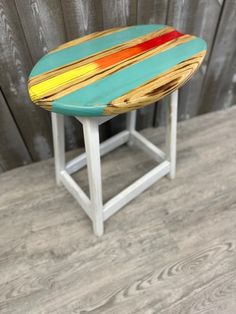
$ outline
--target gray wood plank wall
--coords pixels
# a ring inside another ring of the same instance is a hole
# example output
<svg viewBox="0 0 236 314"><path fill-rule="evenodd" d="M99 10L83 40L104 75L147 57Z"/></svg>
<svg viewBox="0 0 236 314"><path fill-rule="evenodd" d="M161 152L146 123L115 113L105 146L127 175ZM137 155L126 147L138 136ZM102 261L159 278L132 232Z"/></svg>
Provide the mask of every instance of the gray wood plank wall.
<svg viewBox="0 0 236 314"><path fill-rule="evenodd" d="M58 45L64 42L98 30L123 25L145 24L156 23L172 25L181 31L190 33L203 37L208 43L208 53L200 70L180 91L179 119L184 120L203 113L228 107L236 103L236 25L235 21L236 11L236 0L84 0L0 0L0 84L1 88L0 101L0 172L28 163L48 158L53 155L50 115L45 111L33 105L29 99L27 91L27 78L30 71L39 58ZM162 125L164 120L164 108L166 99L142 109L138 113L138 128ZM73 118L66 117L66 146L67 150L83 145L82 128ZM106 138L122 129L125 121L124 114L101 127L101 139Z"/></svg>

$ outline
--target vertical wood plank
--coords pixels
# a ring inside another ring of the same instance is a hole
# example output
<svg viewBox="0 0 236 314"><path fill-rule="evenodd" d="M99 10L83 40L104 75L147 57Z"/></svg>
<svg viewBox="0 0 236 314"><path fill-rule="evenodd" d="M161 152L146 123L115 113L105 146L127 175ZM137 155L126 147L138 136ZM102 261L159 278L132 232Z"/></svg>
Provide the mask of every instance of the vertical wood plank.
<svg viewBox="0 0 236 314"><path fill-rule="evenodd" d="M96 31L102 30L102 18L101 5L100 1L86 0L63 0L62 3L63 10L66 28L67 36L69 40L89 34Z"/></svg>
<svg viewBox="0 0 236 314"><path fill-rule="evenodd" d="M183 88L180 89L179 102L179 119L182 120L190 118L198 114L200 103L200 97L204 79L216 31L222 8L222 1L201 0L197 1L185 0L186 1L173 0L169 0L169 6L167 20L167 24L172 25L180 31L196 35L202 37L207 42L208 52L200 69ZM164 100L159 103L156 124L163 125L164 113L164 108L166 105L166 101Z"/></svg>
<svg viewBox="0 0 236 314"><path fill-rule="evenodd" d="M136 0L102 0L103 20L103 25L105 29L119 26L123 26L132 25L136 24L136 9L137 11L136 4Z"/></svg>
<svg viewBox="0 0 236 314"><path fill-rule="evenodd" d="M236 24L235 20L236 14L236 1L232 0L224 1L223 9L213 48L211 53L206 75L204 81L204 87L202 92L200 113L203 113L229 107L235 103L235 99L236 71L236 47L235 43L236 35Z"/></svg>
<svg viewBox="0 0 236 314"><path fill-rule="evenodd" d="M24 32L33 61L35 63L45 54L67 40L65 29L63 12L62 11L61 0L17 0L16 3L18 12L20 17ZM76 121L71 117L65 117L66 150L72 149L82 145L83 142L82 137L82 130Z"/></svg>
<svg viewBox="0 0 236 314"><path fill-rule="evenodd" d="M52 151L51 126L48 113L32 104L28 97L27 86L27 81L28 75L32 67L32 60L28 50L27 44L25 38L16 8L15 3L13 0L6 1L0 0L0 26L1 30L0 37L1 52L0 59L0 80L1 86L15 120L16 120L18 126L33 160L39 160L51 157Z"/></svg>
<svg viewBox="0 0 236 314"><path fill-rule="evenodd" d="M29 47L32 58L34 63L38 61L42 56L62 43L66 41L63 17L60 0L52 0L48 1L44 0L17 0L16 3L17 8L26 39Z"/></svg>
<svg viewBox="0 0 236 314"><path fill-rule="evenodd" d="M168 10L168 0L137 0L137 23L140 24L165 24Z"/></svg>
<svg viewBox="0 0 236 314"><path fill-rule="evenodd" d="M180 91L179 104L179 119L184 120L192 117L198 114L200 103L199 103L204 78L216 31L222 7L222 1L201 0L199 1L182 1L182 4L178 6L179 1L171 0L168 15L168 23L171 23L182 31L193 34L202 38L207 42L208 52L199 71L191 78L190 82L185 85Z"/></svg>
<svg viewBox="0 0 236 314"><path fill-rule="evenodd" d="M137 0L137 24L165 24L167 16L168 8L168 0ZM155 123L155 116L158 108L158 104L153 104L139 110L138 109L137 120L138 129L142 129L148 127L153 126L153 123ZM162 105L160 101L159 107Z"/></svg>
<svg viewBox="0 0 236 314"><path fill-rule="evenodd" d="M29 154L21 136L13 118L12 117L6 102L0 89L0 172L4 171L23 165L27 164L31 162L31 158Z"/></svg>

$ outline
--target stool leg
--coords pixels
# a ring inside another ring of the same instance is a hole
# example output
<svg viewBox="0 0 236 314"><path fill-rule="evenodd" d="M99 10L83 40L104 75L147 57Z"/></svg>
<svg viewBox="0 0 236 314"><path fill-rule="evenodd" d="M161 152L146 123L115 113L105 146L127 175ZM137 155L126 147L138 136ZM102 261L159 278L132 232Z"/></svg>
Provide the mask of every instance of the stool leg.
<svg viewBox="0 0 236 314"><path fill-rule="evenodd" d="M56 113L51 113L52 126L53 136L54 154L55 166L56 182L58 186L61 185L60 178L60 171L65 169L65 144L64 123L64 116Z"/></svg>
<svg viewBox="0 0 236 314"><path fill-rule="evenodd" d="M171 179L175 179L176 169L176 148L177 126L177 120L178 98L178 91L174 91L170 96L170 100L168 106L167 104L166 121L166 142L167 158L170 162L170 172L167 176Z"/></svg>
<svg viewBox="0 0 236 314"><path fill-rule="evenodd" d="M126 129L130 132L134 131L136 127L136 120L137 112L135 109L134 111L128 112L126 115ZM128 144L130 147L133 144L131 140L132 139L129 139Z"/></svg>
<svg viewBox="0 0 236 314"><path fill-rule="evenodd" d="M97 236L101 236L104 230L103 221L103 207L102 192L101 169L100 151L99 136L99 128L97 120L83 118L83 128L85 144L87 162L89 183L92 216L93 218L93 226L94 232Z"/></svg>

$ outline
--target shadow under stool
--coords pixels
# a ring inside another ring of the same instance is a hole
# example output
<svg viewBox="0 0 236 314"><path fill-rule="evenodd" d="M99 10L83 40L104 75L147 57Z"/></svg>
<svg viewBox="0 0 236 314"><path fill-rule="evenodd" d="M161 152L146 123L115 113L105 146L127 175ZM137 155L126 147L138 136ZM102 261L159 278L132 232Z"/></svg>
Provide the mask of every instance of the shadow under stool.
<svg viewBox="0 0 236 314"><path fill-rule="evenodd" d="M92 221L94 233L99 237L104 233L104 221L158 180L164 176L174 179L176 168L176 139L177 121L178 89L190 78L200 65L206 53L206 44L202 39L186 34L182 34L170 26L162 25L139 25L130 27L108 29L63 44L40 59L31 72L29 80L29 93L33 102L45 109L51 111L55 161L56 181L58 185L63 184L79 203ZM101 164L101 157L124 143L137 145L157 161L158 165L104 204L102 195ZM136 130L136 114L137 110L164 97L171 93L169 103L166 107L166 147L165 152L159 149ZM66 163L65 153L64 115L74 116L82 125L85 145L85 153ZM122 113L126 113L126 129L118 134L99 144L99 125ZM90 199L70 175L87 165L88 172Z"/></svg>

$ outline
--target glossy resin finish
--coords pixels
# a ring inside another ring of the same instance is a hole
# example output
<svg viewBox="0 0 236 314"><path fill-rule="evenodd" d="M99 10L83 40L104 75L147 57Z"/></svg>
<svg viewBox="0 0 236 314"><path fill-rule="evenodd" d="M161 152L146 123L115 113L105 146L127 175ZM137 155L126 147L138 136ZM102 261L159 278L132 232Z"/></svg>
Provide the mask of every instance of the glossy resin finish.
<svg viewBox="0 0 236 314"><path fill-rule="evenodd" d="M48 110L63 114L77 116L97 116L118 114L140 108L162 98L177 89L189 79L201 64L206 52L206 43L201 39L191 35L183 34L169 26L163 25L140 25L124 28L115 28L93 34L65 43L43 57L34 67L29 77L29 93L32 101Z"/></svg>

